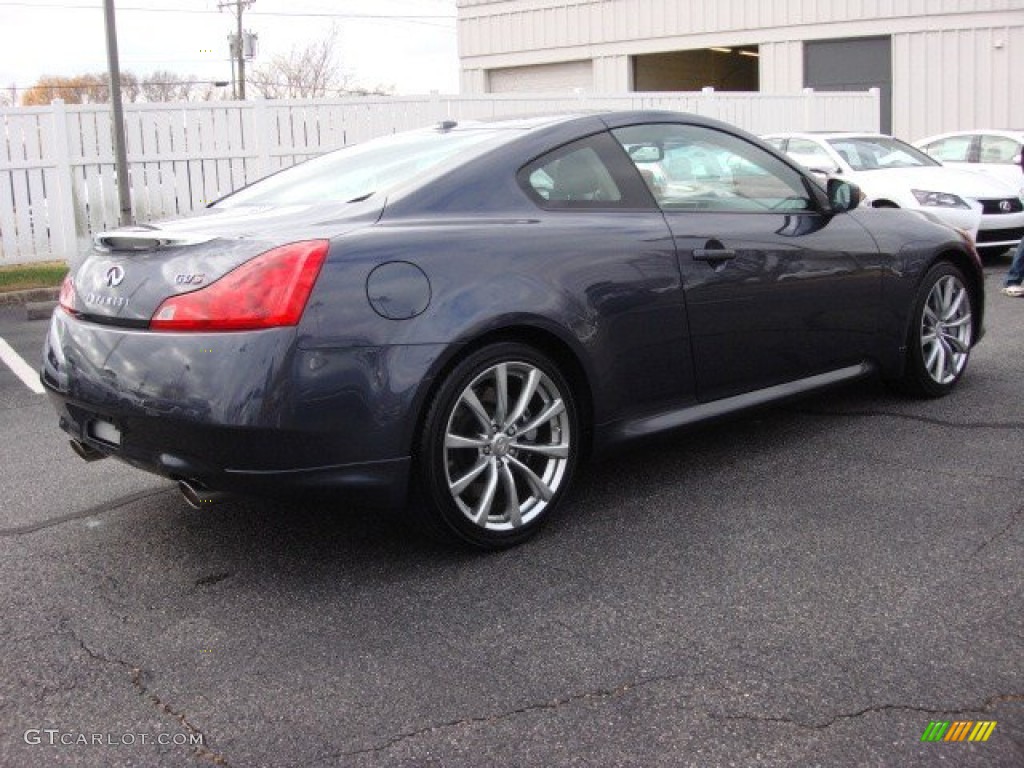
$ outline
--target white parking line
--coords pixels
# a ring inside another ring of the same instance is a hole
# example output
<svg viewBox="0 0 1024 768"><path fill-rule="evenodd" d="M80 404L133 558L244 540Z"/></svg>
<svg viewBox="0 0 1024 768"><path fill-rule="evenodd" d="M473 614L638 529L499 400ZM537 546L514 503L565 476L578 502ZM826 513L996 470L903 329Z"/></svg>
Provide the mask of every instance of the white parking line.
<svg viewBox="0 0 1024 768"><path fill-rule="evenodd" d="M4 339L0 338L0 358L25 385L36 394L44 394L44 389L39 380L38 372L28 365Z"/></svg>

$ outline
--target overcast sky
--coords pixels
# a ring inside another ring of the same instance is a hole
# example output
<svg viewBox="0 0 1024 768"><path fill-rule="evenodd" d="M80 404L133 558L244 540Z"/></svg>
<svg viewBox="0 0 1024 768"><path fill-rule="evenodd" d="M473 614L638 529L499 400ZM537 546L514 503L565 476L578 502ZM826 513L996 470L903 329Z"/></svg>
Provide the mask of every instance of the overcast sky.
<svg viewBox="0 0 1024 768"><path fill-rule="evenodd" d="M255 64L325 36L333 22L337 24L341 70L363 87L390 86L398 93L458 92L458 68L455 27L455 0L254 0L243 16L245 28L258 34L259 51ZM159 69L195 75L200 79L231 80L227 36L234 30L234 13L217 11L218 0L115 0L121 68L143 76ZM30 87L41 75L70 75L107 70L102 0L0 0L0 87ZM388 19L352 18L360 15L404 17Z"/></svg>

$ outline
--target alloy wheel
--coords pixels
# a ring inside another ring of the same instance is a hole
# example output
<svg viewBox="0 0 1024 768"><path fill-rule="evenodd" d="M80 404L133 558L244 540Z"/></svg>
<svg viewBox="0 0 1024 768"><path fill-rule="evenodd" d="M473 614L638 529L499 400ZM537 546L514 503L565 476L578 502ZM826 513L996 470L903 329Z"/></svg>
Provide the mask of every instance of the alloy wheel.
<svg viewBox="0 0 1024 768"><path fill-rule="evenodd" d="M956 275L946 274L934 283L925 302L921 318L920 341L923 362L928 375L936 383L944 385L954 382L963 370L970 350L972 327L971 301L966 287Z"/></svg>
<svg viewBox="0 0 1024 768"><path fill-rule="evenodd" d="M533 364L521 361L504 361L486 368L467 385L458 398L448 417L444 438L444 464L448 489L456 506L471 523L489 531L512 531L528 524L544 511L565 480L574 437L564 395L550 377Z"/></svg>

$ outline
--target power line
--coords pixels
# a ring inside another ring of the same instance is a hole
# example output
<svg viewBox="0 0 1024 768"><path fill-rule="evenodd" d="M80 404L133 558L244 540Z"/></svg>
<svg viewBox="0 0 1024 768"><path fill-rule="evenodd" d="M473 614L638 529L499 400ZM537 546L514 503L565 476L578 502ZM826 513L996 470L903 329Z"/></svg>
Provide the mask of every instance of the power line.
<svg viewBox="0 0 1024 768"><path fill-rule="evenodd" d="M411 21L416 20L455 20L456 16L449 14L365 14L304 11L248 11L253 16L284 17L296 17L383 20ZM101 6L57 3L46 3L29 0L0 0L0 7L19 7L48 8L66 10L101 10ZM216 15L218 10L208 9L184 9L149 7L135 7L127 6L118 8L118 12L142 12Z"/></svg>
<svg viewBox="0 0 1024 768"><path fill-rule="evenodd" d="M366 14L302 11L281 12L269 11L249 11L250 15L271 18L291 19L312 18L326 18L350 21L365 21L375 23L391 23L416 25L455 32L454 27L449 22L454 22L456 17L452 15L408 14ZM89 11L100 10L99 6L56 3L42 3L25 0L0 0L0 7L30 7L36 9L80 10ZM206 9L184 9L149 7L118 7L118 13L126 12L216 15L218 10Z"/></svg>

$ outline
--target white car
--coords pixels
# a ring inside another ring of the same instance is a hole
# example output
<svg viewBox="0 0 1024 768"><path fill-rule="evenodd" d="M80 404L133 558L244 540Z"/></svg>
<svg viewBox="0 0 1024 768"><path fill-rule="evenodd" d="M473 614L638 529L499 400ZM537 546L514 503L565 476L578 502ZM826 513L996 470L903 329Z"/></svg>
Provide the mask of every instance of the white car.
<svg viewBox="0 0 1024 768"><path fill-rule="evenodd" d="M908 144L892 137L880 134L838 133L781 133L764 136L766 141L809 169L824 176L836 176L856 183L865 194L864 206L908 208L928 212L953 226L971 233L980 252L992 256L1016 245L1024 235L1024 203L1019 190L999 180L978 173L947 167Z"/></svg>
<svg viewBox="0 0 1024 768"><path fill-rule="evenodd" d="M970 131L960 131L941 134L914 141L914 145L945 165L951 167L982 172L1001 179L1024 194L1024 166L1021 161L1024 150L1024 130L997 130L979 129Z"/></svg>

